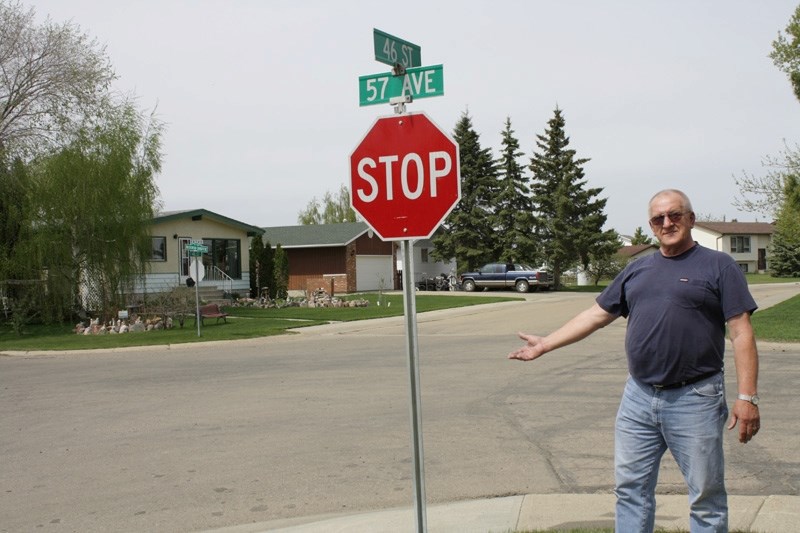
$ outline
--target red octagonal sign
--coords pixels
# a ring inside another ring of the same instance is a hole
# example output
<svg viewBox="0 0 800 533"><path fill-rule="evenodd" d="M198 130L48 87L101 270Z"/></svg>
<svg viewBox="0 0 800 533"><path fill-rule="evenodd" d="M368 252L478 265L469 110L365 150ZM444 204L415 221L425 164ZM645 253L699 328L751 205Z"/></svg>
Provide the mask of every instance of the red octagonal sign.
<svg viewBox="0 0 800 533"><path fill-rule="evenodd" d="M411 113L378 119L353 152L350 159L351 177L351 206L383 240L398 240L428 238L447 216L460 199L460 169L458 145L423 113Z"/></svg>

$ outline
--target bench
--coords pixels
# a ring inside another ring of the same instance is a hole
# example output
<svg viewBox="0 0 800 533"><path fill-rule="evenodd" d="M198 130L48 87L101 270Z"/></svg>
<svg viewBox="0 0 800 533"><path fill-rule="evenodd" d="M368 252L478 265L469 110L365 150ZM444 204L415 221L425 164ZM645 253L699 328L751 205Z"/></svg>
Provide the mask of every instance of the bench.
<svg viewBox="0 0 800 533"><path fill-rule="evenodd" d="M199 312L202 325L204 323L202 319L209 318L216 318L218 323L220 319L223 319L226 324L227 322L226 318L228 315L228 313L223 313L221 309L218 304L207 304L200 307Z"/></svg>

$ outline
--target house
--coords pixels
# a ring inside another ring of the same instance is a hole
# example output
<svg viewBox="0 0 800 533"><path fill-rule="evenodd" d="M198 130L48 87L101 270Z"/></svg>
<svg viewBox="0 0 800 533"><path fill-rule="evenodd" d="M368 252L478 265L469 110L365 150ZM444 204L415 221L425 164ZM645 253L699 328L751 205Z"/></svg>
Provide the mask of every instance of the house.
<svg viewBox="0 0 800 533"><path fill-rule="evenodd" d="M149 262L149 272L133 287L136 294L165 292L186 283L187 278L192 277L200 288L208 288L229 294L239 293L246 296L250 291L249 268L249 256L250 238L263 233L261 229L204 209L161 212L153 219L151 227L152 252ZM202 243L208 250L197 258L191 256L188 250L190 243Z"/></svg>
<svg viewBox="0 0 800 533"><path fill-rule="evenodd" d="M302 225L263 228L262 240L274 247L279 243L287 255L289 266L288 290L308 292L322 287L330 293L340 293L398 288L398 279L395 267L396 257L394 242L382 241L363 221L350 223Z"/></svg>
<svg viewBox="0 0 800 533"><path fill-rule="evenodd" d="M447 277L452 273L457 275L456 263L455 259L446 262L436 261L432 258L431 253L434 248L432 240L428 239L420 239L413 242L412 248L413 254L413 264L414 280L415 284L424 279L433 278L442 274ZM398 248L396 267L398 272L402 274L403 257L402 248Z"/></svg>
<svg viewBox="0 0 800 533"><path fill-rule="evenodd" d="M654 253L660 248L653 244L642 244L640 245L625 245L619 248L617 252L618 255L627 260L633 260L641 258Z"/></svg>
<svg viewBox="0 0 800 533"><path fill-rule="evenodd" d="M743 272L763 272L769 269L769 262L767 254L774 229L774 225L770 223L758 222L701 222L697 221L693 230L693 237L702 246L727 253L733 257Z"/></svg>

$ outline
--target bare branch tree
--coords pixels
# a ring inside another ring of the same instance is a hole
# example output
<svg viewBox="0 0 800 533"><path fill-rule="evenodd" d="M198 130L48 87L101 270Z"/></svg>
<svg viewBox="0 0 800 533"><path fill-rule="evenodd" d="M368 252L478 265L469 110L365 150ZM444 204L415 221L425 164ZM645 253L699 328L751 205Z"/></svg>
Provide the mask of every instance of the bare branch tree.
<svg viewBox="0 0 800 533"><path fill-rule="evenodd" d="M738 189L738 194L734 201L734 206L743 211L749 211L763 214L767 218L776 218L784 197L784 180L786 175L800 175L800 146L791 147L785 144L786 148L776 156L765 156L762 160L762 166L767 169L766 173L758 176L744 173L742 177L733 176Z"/></svg>
<svg viewBox="0 0 800 533"><path fill-rule="evenodd" d="M105 48L82 32L78 26L71 22L56 25L48 17L42 25L36 25L34 8L25 9L20 2L0 0L0 149L24 153L36 145L48 144L55 139L76 116L86 115L106 93L110 83L115 77Z"/></svg>

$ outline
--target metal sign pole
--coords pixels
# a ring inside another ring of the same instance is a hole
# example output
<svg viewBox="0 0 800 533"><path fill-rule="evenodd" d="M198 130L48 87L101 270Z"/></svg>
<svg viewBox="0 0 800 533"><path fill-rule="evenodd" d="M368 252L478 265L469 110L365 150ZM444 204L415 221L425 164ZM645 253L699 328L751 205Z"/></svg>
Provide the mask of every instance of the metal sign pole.
<svg viewBox="0 0 800 533"><path fill-rule="evenodd" d="M196 307L196 316L197 336L200 337L201 336L200 329L200 317L199 294L199 264L202 256L197 255L199 256L195 256L195 278L196 280L195 285Z"/></svg>
<svg viewBox="0 0 800 533"><path fill-rule="evenodd" d="M415 520L417 533L427 533L423 448L421 421L421 404L419 382L420 381L416 313L416 307L413 266L412 247L409 240L402 240L403 260L403 293L405 326L409 376L413 457L415 500Z"/></svg>

